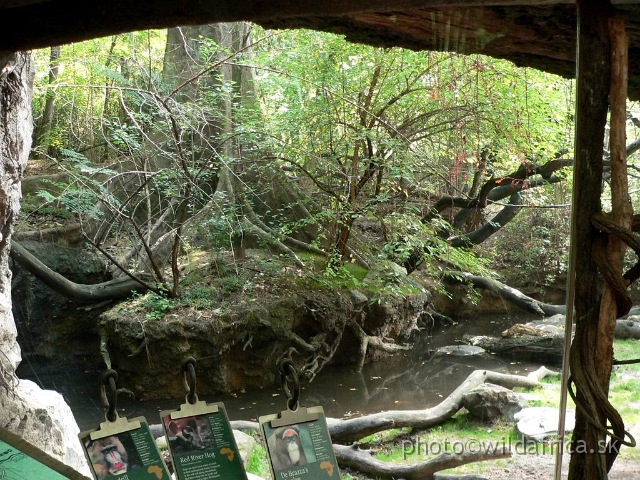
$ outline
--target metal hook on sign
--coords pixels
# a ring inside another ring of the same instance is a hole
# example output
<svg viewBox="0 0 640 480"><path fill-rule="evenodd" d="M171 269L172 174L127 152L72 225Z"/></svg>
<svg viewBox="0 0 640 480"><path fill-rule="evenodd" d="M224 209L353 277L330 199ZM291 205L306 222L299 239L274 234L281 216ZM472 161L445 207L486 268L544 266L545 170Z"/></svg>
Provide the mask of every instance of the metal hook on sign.
<svg viewBox="0 0 640 480"><path fill-rule="evenodd" d="M278 371L280 375L281 385L282 390L287 400L287 406L289 410L297 410L299 406L300 386L298 376L292 360L288 358L284 358L278 362ZM288 383L291 380L293 387L293 393L290 391Z"/></svg>
<svg viewBox="0 0 640 480"><path fill-rule="evenodd" d="M118 419L117 408L117 393L116 382L118 379L118 375L116 371L112 369L109 369L100 374L101 398L103 406L106 410L105 419L110 422L114 422ZM109 387L109 391L107 394L107 385Z"/></svg>
<svg viewBox="0 0 640 480"><path fill-rule="evenodd" d="M182 370L184 374L183 381L184 386L187 393L186 399L189 404L194 405L198 400L196 392L197 380L196 382L195 366L196 362L195 358L190 356L184 359L182 363Z"/></svg>

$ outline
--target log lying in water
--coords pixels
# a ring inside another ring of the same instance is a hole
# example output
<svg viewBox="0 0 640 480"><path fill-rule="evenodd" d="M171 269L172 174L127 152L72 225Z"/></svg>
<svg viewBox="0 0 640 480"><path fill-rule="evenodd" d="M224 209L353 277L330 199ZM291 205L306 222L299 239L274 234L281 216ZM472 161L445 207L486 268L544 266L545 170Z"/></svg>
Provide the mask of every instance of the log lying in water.
<svg viewBox="0 0 640 480"><path fill-rule="evenodd" d="M410 427L424 429L440 424L449 419L462 408L462 398L466 393L484 382L494 383L509 388L519 387L534 388L541 386L540 380L546 376L558 374L542 367L526 376L506 374L485 370L477 370L471 373L463 383L438 405L428 408L417 410L400 410L383 412L345 420L330 420L329 425L330 433L333 441L337 443L353 443L368 435L392 428Z"/></svg>
<svg viewBox="0 0 640 480"><path fill-rule="evenodd" d="M563 344L563 335L545 334L547 335L526 335L507 337L474 336L464 335L463 340L471 345L480 347L491 353L494 353L506 358L517 360L534 362L554 366L558 366L562 364Z"/></svg>
<svg viewBox="0 0 640 480"><path fill-rule="evenodd" d="M384 412L346 420L329 419L329 429L334 442L343 443L351 443L369 434L392 428L406 427L427 428L446 421L462 408L462 399L465 394L484 382L496 383L509 388L519 387L532 388L541 386L540 380L548 376L559 374L543 367L525 376L505 374L483 370L477 370L471 373L463 383L438 405L421 410ZM360 451L355 447L334 444L333 447L339 464L365 473L373 477L385 479L403 478L409 480L478 480L485 477L477 475L446 475L437 472L461 465L478 461L510 457L512 453L507 449L497 448L488 452L464 452L460 454L446 453L428 461L407 465L388 463L377 460L367 452Z"/></svg>
<svg viewBox="0 0 640 480"><path fill-rule="evenodd" d="M478 480L486 478L480 475L450 475L437 472L472 462L509 457L512 453L507 449L497 448L488 452L464 452L460 454L446 453L428 461L406 465L383 462L374 458L370 453L340 444L355 442L368 435L393 428L408 427L424 429L443 423L449 419L462 408L462 399L466 393L483 383L488 382L497 384L510 388L518 387L533 388L541 386L541 379L559 374L543 367L525 376L499 373L485 370L477 370L471 373L463 383L438 405L426 409L403 411L399 410L383 412L345 420L328 418L327 422L332 439L334 443L333 448L340 466L355 469L376 478L389 479L403 478L409 480ZM252 429L259 427L253 422L232 422L233 428Z"/></svg>

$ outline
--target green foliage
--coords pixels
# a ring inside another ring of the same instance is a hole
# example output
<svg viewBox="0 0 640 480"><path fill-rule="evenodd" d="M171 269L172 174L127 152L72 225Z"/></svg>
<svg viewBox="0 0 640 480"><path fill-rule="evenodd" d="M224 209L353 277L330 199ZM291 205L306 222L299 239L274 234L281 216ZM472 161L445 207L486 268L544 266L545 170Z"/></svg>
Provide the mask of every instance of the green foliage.
<svg viewBox="0 0 640 480"><path fill-rule="evenodd" d="M217 290L205 284L206 285L193 285L190 289L186 289L179 301L183 304L188 305L198 310L211 310L217 307L219 303L219 294Z"/></svg>
<svg viewBox="0 0 640 480"><path fill-rule="evenodd" d="M67 166L67 171L71 179L70 183L45 180L44 182L52 185L52 190L62 193L55 194L48 190L41 190L36 193L45 202L44 206L52 205L58 208L63 208L73 215L81 218L100 219L105 213L100 207L100 202L107 202L115 208L120 207L120 202L117 197L106 188L100 178L114 173L114 171L106 168L95 168L84 155L69 149L61 149L61 154Z"/></svg>
<svg viewBox="0 0 640 480"><path fill-rule="evenodd" d="M250 458L249 462L247 466L247 472L254 474L262 478L268 478L271 474L269 466L269 460L266 453L266 450L259 442L255 447Z"/></svg>
<svg viewBox="0 0 640 480"><path fill-rule="evenodd" d="M318 278L319 283L324 286L330 288L337 288L356 289L362 286L362 281L366 273L366 269L354 265L340 262L333 265L328 264L321 274Z"/></svg>
<svg viewBox="0 0 640 480"><path fill-rule="evenodd" d="M229 275L224 277L216 278L214 281L215 285L224 293L233 293L242 290L246 282L246 278L243 276Z"/></svg>
<svg viewBox="0 0 640 480"><path fill-rule="evenodd" d="M213 216L198 225L197 227L199 234L204 235L209 249L214 252L226 251L231 250L234 238L238 236L240 231L239 225L234 217L233 211L228 211L224 213L226 214Z"/></svg>
<svg viewBox="0 0 640 480"><path fill-rule="evenodd" d="M378 49L345 43L336 36L316 32L300 31L278 35L257 52L255 61L264 115L260 129L265 131L263 147L279 153L274 164L299 174L301 185L321 208L324 217L313 219L328 230L323 247L331 252L340 231L347 230L362 216L379 218L387 233L383 250L387 257L401 263L417 251L423 251L432 274L438 278L438 266L445 262L456 268L488 273L472 251L449 248L441 232L448 230L441 219L428 225L421 225L422 211L429 203L407 201L413 198L427 198L444 192L468 190L475 169L479 166L481 149L492 151L486 173L498 176L513 171L525 160L544 161L569 144L570 123L567 108L568 83L531 70L521 70L508 63L479 56L464 56L453 53L411 52L400 49ZM292 230L305 225L291 225Z"/></svg>
<svg viewBox="0 0 640 480"><path fill-rule="evenodd" d="M492 264L494 268L502 270L506 276L512 275L522 278L526 278L531 285L545 286L553 284L559 276L566 272L568 258L569 226L568 209L534 209L524 212L503 228L504 232L497 236L492 248Z"/></svg>
<svg viewBox="0 0 640 480"><path fill-rule="evenodd" d="M334 35L300 30L279 33L228 60L226 74L219 68L203 71L234 52L219 40L200 36L186 40L196 51L188 66L164 64L167 34L159 31L139 32L62 47L57 85L48 85L48 51L36 52L37 73L34 112L42 112L47 96L56 95L55 128L48 141L57 147L59 165L72 174L73 181L39 193L47 208L65 209L81 218L116 222L109 232L138 243L137 230L146 231L165 211L185 211L186 217L214 204L196 223L214 257L238 246L243 235L245 207L240 200L256 207L275 240L299 234L315 238L314 246L332 254L319 282L329 285L360 286L363 272L353 273L347 250L352 246L369 258L381 257L401 264L419 251L430 276L438 280L448 270L463 270L490 276L489 267L470 249L452 249L447 239L459 233L448 224L449 216L422 222L435 197L467 195L475 173L481 169L481 152L490 152L481 180L511 172L524 161L544 162L569 145L570 119L567 97L569 82L483 56L373 48L349 43ZM522 247L500 244L495 251L513 264L517 257L527 273L543 264L546 276L560 272L558 226L547 220L529 229L532 241ZM305 200L298 202L311 214L292 214L299 203L289 198L277 207L262 199L277 195L278 184L256 180L276 178ZM353 241L352 231L364 220L378 222L381 234L375 241ZM215 288L230 294L251 287L236 273L214 279ZM392 279L374 287L400 294L406 286ZM255 78L240 78L241 64L254 66ZM234 186L212 194L226 174ZM168 98L174 87L191 76L194 82ZM203 306L213 301L202 291L192 299ZM555 201L549 191L533 200L541 204ZM256 26L251 33L257 38L268 34ZM516 229L509 232L516 244L522 236ZM124 160L127 167L104 168Z"/></svg>
<svg viewBox="0 0 640 480"><path fill-rule="evenodd" d="M69 210L55 206L56 202L54 201L49 204L43 204L40 196L27 195L22 199L21 208L21 213L25 215L37 214L42 215L49 215L61 220L67 220L73 218L74 215Z"/></svg>
<svg viewBox="0 0 640 480"><path fill-rule="evenodd" d="M144 297L142 305L147 310L146 317L149 320L161 320L165 315L174 305L173 301L165 296L160 295L152 292Z"/></svg>

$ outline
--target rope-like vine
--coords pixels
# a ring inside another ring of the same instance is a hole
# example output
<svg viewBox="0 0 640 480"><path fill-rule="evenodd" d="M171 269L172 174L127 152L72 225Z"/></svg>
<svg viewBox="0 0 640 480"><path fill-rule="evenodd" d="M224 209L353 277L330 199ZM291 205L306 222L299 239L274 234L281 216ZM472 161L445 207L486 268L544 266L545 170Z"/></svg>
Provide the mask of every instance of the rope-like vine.
<svg viewBox="0 0 640 480"><path fill-rule="evenodd" d="M604 451L607 471L611 468L622 446L636 447L636 440L625 428L622 417L608 399L608 393L597 378L597 370L593 353L597 343L597 326L599 318L600 302L598 302L585 319L586 328L578 329L573 342L577 347L570 350L570 362L572 375L569 379L568 392L588 424L595 430L607 436L609 440ZM594 242L592 256L593 260L611 291L616 302L618 319L627 314L632 306L632 301L628 292L628 286L640 277L640 260L623 274L616 271L608 261L606 253L609 236L614 235L632 249L640 259L640 235L620 226L601 213L594 216L592 220L593 225L601 231ZM616 361L615 364L631 363L624 361ZM572 389L572 384L576 386L577 392Z"/></svg>

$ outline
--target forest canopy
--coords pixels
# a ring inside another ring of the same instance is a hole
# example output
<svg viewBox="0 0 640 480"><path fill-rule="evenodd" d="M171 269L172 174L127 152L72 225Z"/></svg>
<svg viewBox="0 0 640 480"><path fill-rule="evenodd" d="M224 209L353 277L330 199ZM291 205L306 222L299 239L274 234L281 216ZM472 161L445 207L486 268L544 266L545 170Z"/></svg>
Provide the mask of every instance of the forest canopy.
<svg viewBox="0 0 640 480"><path fill-rule="evenodd" d="M269 31L244 23L137 32L34 52L37 66L34 108L36 119L33 155L45 171L62 173L25 199L26 221L48 212L77 219L87 242L108 256L115 276L125 271L155 291L179 297L180 255L184 255L187 229L213 249L232 250L241 258L245 248L260 244L303 264L296 252L309 251L326 257L327 272L339 272L346 261L368 267L388 259L412 271L419 266L437 281L450 269L486 275L504 267L526 271L534 283L548 284L565 271L570 187L567 171L572 162L572 81L484 56L374 48L345 42L338 36L310 31ZM506 226L507 233L492 235Z"/></svg>

